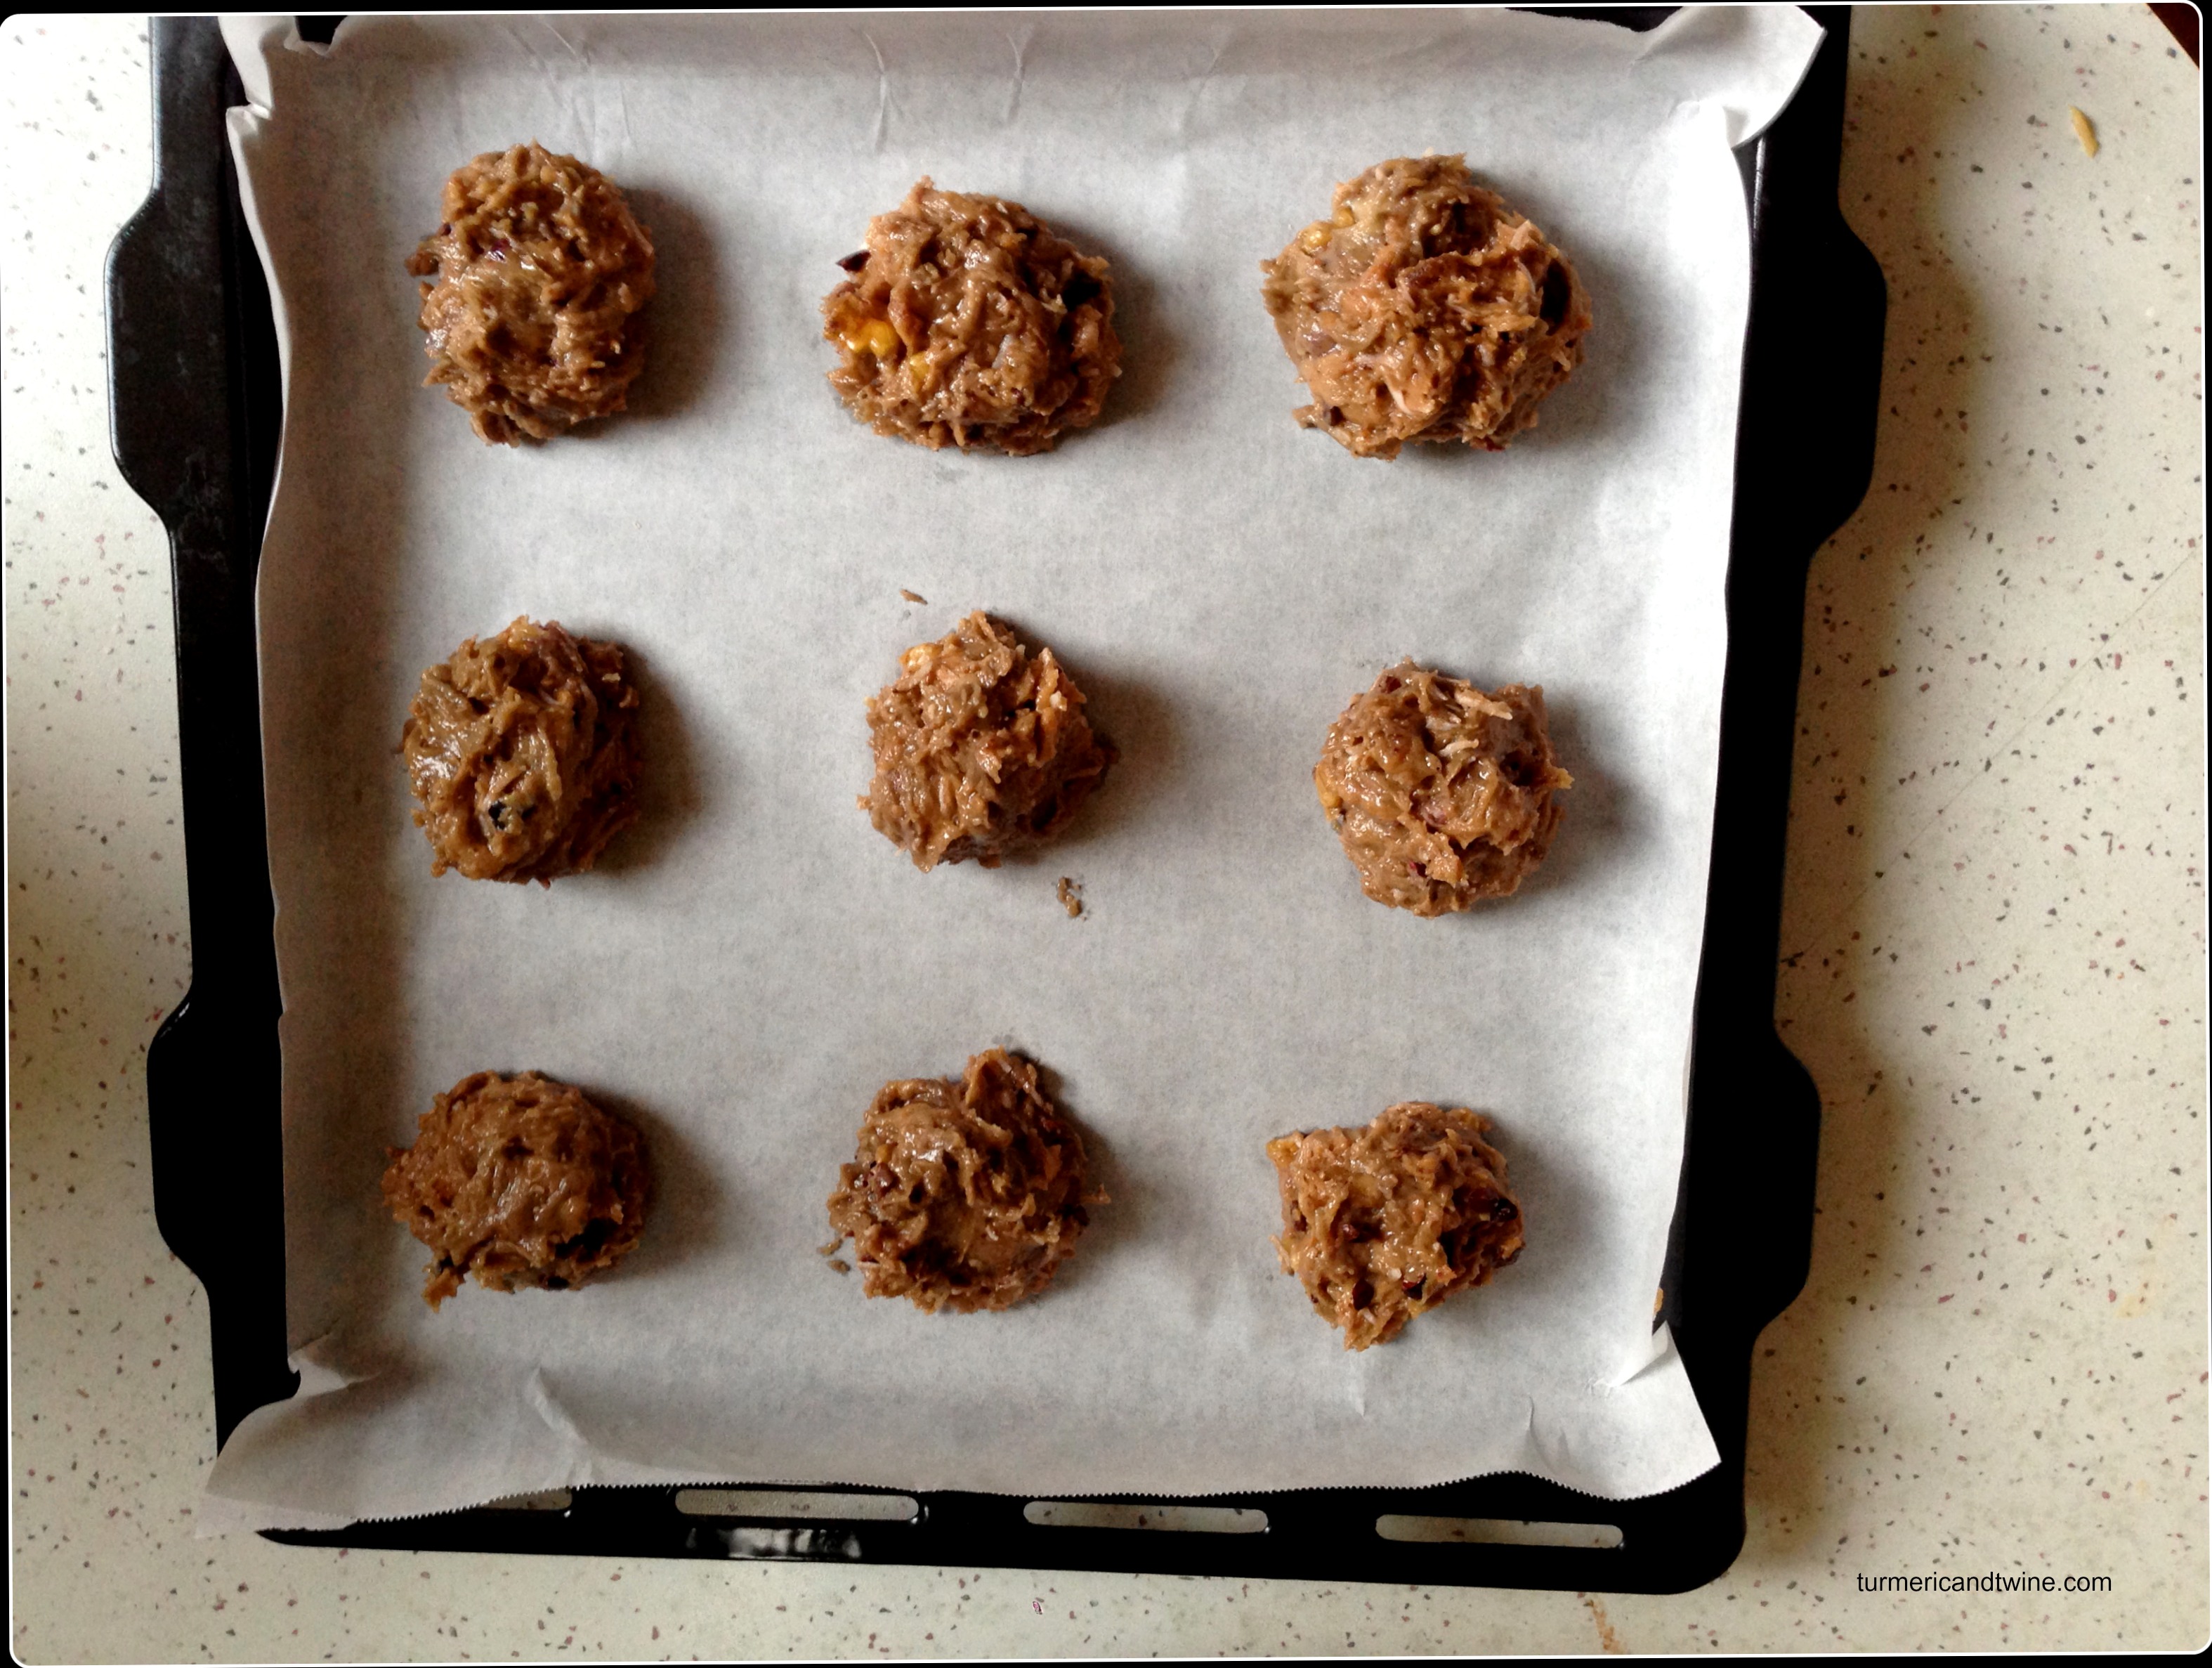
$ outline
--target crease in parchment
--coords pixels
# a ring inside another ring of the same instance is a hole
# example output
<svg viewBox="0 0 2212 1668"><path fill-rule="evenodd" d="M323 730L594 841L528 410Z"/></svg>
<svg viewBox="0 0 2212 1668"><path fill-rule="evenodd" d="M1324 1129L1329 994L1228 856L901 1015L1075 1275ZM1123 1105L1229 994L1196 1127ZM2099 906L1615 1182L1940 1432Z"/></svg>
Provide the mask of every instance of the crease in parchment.
<svg viewBox="0 0 2212 1668"><path fill-rule="evenodd" d="M1227 48L1228 36L1224 34L1214 39L1207 63L1189 84L1188 93L1178 114L1176 133L1179 140L1188 142L1200 104Z"/></svg>
<svg viewBox="0 0 2212 1668"><path fill-rule="evenodd" d="M560 1481L552 1486L584 1486L600 1480L596 1446L568 1412L542 1367L532 1366L523 1384L521 1401L554 1439L560 1458L554 1470Z"/></svg>
<svg viewBox="0 0 2212 1668"><path fill-rule="evenodd" d="M569 38L556 20L546 20L543 27L567 50L575 69L582 73L574 78L581 82L586 101L583 125L591 136L591 160L595 165L606 166L612 162L613 155L602 127L600 96L603 84L611 82L618 100L623 98L620 76L605 76L596 73L597 65L588 45ZM623 110L623 125L627 137L628 125L626 102Z"/></svg>
<svg viewBox="0 0 2212 1668"><path fill-rule="evenodd" d="M1674 81L1698 86L1698 94L1681 98L1683 106L1709 105L1723 112L1727 145L1733 149L1757 137L1787 107L1812 64L1816 46L1826 33L1798 7L1749 8L1751 27L1806 42L1794 60L1794 72L1783 80L1758 77L1712 88L1705 66L1712 60L1728 61L1741 18L1729 15L1738 9L1723 6L1686 6L1636 40L1627 66L1632 80L1642 73L1659 73ZM1759 64L1761 72L1771 63L1792 63L1786 54Z"/></svg>
<svg viewBox="0 0 2212 1668"><path fill-rule="evenodd" d="M1018 35L1009 33L1004 37L1014 57L1014 70L1006 105L1001 119L1003 124L1012 126L1018 114L1025 79L1025 57L1027 46L1034 35L1034 27L1024 27Z"/></svg>
<svg viewBox="0 0 2212 1668"><path fill-rule="evenodd" d="M343 1341L335 1331L326 1331L302 1343L289 1354L289 1363L301 1379L293 1399L303 1402L342 1390L374 1376L374 1373L344 1364Z"/></svg>
<svg viewBox="0 0 2212 1668"><path fill-rule="evenodd" d="M1603 1395L1613 1395L1628 1390L1639 1382L1672 1370L1679 1357L1668 1325L1662 1323L1650 1332L1645 1357L1619 1379L1595 1384L1590 1387L1595 1392Z"/></svg>
<svg viewBox="0 0 2212 1668"><path fill-rule="evenodd" d="M871 145L872 153L883 155L887 145L888 119L890 95L888 66L881 48L872 34L865 29L855 30L868 46L876 64L878 82L878 100Z"/></svg>
<svg viewBox="0 0 2212 1668"><path fill-rule="evenodd" d="M592 135L592 161L604 161L605 150L599 138L599 89L600 77L592 72L594 66L590 52L568 38L552 20L541 19L502 25L502 34L526 53L549 101L556 107L574 110L580 125ZM563 64L543 52L532 37L538 29L548 34L567 52L568 62ZM520 143L523 136L517 135L514 143Z"/></svg>
<svg viewBox="0 0 2212 1668"><path fill-rule="evenodd" d="M567 49L572 59L578 67L588 71L593 67L592 59L587 49L580 46L563 33L556 21L547 20L542 27Z"/></svg>
<svg viewBox="0 0 2212 1668"><path fill-rule="evenodd" d="M283 43L285 50L301 53L318 58L328 58L335 44L335 36L331 42L319 42L307 40L299 32L295 17L290 21L289 31Z"/></svg>
<svg viewBox="0 0 2212 1668"><path fill-rule="evenodd" d="M626 90L621 79L617 78L612 84L622 133L622 149L625 156L635 148Z"/></svg>

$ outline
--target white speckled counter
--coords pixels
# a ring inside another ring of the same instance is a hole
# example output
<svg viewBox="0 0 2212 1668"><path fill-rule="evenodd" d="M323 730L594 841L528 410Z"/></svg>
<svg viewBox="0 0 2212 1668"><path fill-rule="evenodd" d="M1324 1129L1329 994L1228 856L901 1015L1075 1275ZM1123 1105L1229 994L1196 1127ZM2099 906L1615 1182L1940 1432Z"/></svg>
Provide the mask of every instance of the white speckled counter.
<svg viewBox="0 0 2212 1668"><path fill-rule="evenodd" d="M1863 9L1855 28L1843 204L1891 284L1883 420L1872 492L1811 572L1778 1018L1826 1105L1812 1281L1760 1345L1753 1392L1747 1546L1734 1570L1698 1593L1668 1598L767 1564L632 1563L328 1552L191 1534L212 1426L204 1302L155 1233L145 1166L144 1046L188 979L165 539L108 456L100 294L106 247L149 180L146 48L137 21L13 18L0 27L5 125L4 349L13 1649L25 1661L622 1656L2201 1647L2208 1635L2203 368L2198 76L2145 8L2123 7ZM1989 1572L2109 1579L2108 1591L1869 1592L1862 1576ZM2103 149L2086 156L2067 124L2069 104L2092 117Z"/></svg>

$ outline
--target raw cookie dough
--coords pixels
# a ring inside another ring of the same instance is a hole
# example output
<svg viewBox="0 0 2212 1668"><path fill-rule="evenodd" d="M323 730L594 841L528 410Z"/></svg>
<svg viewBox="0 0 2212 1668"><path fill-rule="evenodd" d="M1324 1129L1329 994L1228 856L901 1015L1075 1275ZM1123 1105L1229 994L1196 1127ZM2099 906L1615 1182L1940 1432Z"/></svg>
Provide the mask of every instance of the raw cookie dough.
<svg viewBox="0 0 2212 1668"><path fill-rule="evenodd" d="M482 1071L465 1078L422 1116L414 1147L393 1149L382 1184L383 1200L395 1218L434 1253L423 1296L434 1309L458 1291L465 1275L487 1288L507 1292L527 1287L566 1290L613 1266L641 1237L650 1175L641 1137L634 1127L596 1106L579 1090L528 1071L512 1078Z"/></svg>
<svg viewBox="0 0 2212 1668"><path fill-rule="evenodd" d="M840 362L829 379L854 413L880 434L927 446L992 447L1017 456L1050 449L1062 432L1093 423L1119 371L1121 349L1111 322L1115 300L1106 259L1081 253L1015 203L935 189L925 176L897 208L869 222L866 248L840 263L854 275L823 300L824 338L839 345Z"/></svg>
<svg viewBox="0 0 2212 1668"><path fill-rule="evenodd" d="M1540 686L1505 685L1491 694L1407 661L1382 673L1370 690L1353 699L1329 731L1314 776L1318 796L1369 898L1427 917L1468 908L1478 900L1510 895L1548 852L1563 814L1554 794L1571 786L1572 777L1559 767L1548 736Z"/></svg>
<svg viewBox="0 0 2212 1668"><path fill-rule="evenodd" d="M1392 1338L1414 1317L1467 1287L1482 1284L1523 1249L1521 1208L1506 1189L1504 1159L1482 1138L1489 1122L1469 1110L1416 1101L1390 1106L1364 1129L1336 1128L1280 1136L1267 1145L1280 1183L1284 1233L1274 1240L1282 1268L1299 1278L1316 1312L1345 1332L1345 1348L1358 1350Z"/></svg>
<svg viewBox="0 0 2212 1668"><path fill-rule="evenodd" d="M1582 362L1581 338L1592 324L1587 295L1568 260L1534 226L1475 181L1460 155L1386 161L1335 188L1333 217L1309 225L1272 261L1263 261L1263 300L1314 403L1294 413L1301 426L1322 429L1358 456L1393 458L1404 441L1460 442L1494 452L1537 421L1537 405Z"/></svg>
<svg viewBox="0 0 2212 1668"><path fill-rule="evenodd" d="M1085 714L1085 697L1048 648L1030 656L1007 626L978 610L942 639L906 650L901 676L866 703L875 770L870 791L859 801L878 831L905 851L921 869L973 858L994 867L1006 854L1038 844L1058 831L1102 782L1116 753L1109 743L1095 734Z"/></svg>
<svg viewBox="0 0 2212 1668"><path fill-rule="evenodd" d="M853 1239L867 1297L906 1297L924 1311L1000 1310L1045 1288L1086 1226L1085 1150L1079 1135L1038 1087L1036 1066L995 1047L969 1060L963 1080L912 1080L885 1083L863 1119L856 1145L856 1161L844 1166L828 1206L833 1233Z"/></svg>
<svg viewBox="0 0 2212 1668"><path fill-rule="evenodd" d="M433 366L425 385L444 384L453 402L470 412L475 432L488 443L519 444L523 435L548 440L576 423L623 410L628 388L643 367L643 307L654 292L654 248L618 190L596 170L571 156L550 153L534 143L480 155L454 173L445 186L441 228L422 241L406 270L423 280L419 321Z"/></svg>
<svg viewBox="0 0 2212 1668"><path fill-rule="evenodd" d="M425 670L401 736L411 790L422 807L413 814L432 844L434 875L453 867L470 879L541 882L587 870L614 836L636 819L640 762L632 731L637 692L625 679L623 650L616 644L573 637L554 621L540 626L521 617L495 637L466 640L449 661Z"/></svg>

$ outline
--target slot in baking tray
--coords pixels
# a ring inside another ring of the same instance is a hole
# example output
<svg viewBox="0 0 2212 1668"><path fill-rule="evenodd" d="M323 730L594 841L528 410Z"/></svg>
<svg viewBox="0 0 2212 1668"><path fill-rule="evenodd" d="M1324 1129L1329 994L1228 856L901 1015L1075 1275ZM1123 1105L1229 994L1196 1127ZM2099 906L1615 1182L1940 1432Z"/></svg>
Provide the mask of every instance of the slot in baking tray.
<svg viewBox="0 0 2212 1668"><path fill-rule="evenodd" d="M1752 270L1727 599L1729 626L1711 875L1692 1046L1686 1146L1661 1307L1722 1458L1717 1468L1662 1495L1607 1502L1528 1476L1499 1474L1426 1489L1297 1489L1168 1501L854 1489L588 1488L331 1531L269 1531L289 1544L1066 1568L1618 1591L1679 1592L1717 1577L1741 1546L1747 1393L1753 1341L1801 1288L1808 1263L1820 1104L1809 1078L1774 1032L1775 961L1807 563L1863 496L1870 472L1886 293L1878 268L1836 207L1850 8L1810 7L1828 33L1795 100L1763 136L1738 152L1751 216ZM153 25L155 184L112 249L107 273L112 444L124 476L166 522L172 546L192 982L149 1053L149 1127L158 1227L209 1294L218 1446L252 1409L295 1391L285 1340L276 977L262 788L254 583L282 423L280 378L269 296L242 213L223 114L245 96L213 20L162 18ZM1668 9L1542 9L1650 28ZM337 19L301 18L302 34L327 40Z"/></svg>

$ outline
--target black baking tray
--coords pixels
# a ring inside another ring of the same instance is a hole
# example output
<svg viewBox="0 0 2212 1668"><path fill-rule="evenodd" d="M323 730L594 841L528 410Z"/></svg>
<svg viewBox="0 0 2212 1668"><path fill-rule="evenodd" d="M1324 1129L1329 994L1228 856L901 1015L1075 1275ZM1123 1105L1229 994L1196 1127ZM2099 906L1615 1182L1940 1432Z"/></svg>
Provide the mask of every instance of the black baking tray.
<svg viewBox="0 0 2212 1668"><path fill-rule="evenodd" d="M1870 478L1886 294L1879 267L1844 222L1837 202L1850 8L1808 7L1828 33L1800 93L1767 133L1739 152L1753 228L1753 278L1737 452L1717 809L1688 1087L1688 1134L1662 1306L1719 1452L1717 1468L1660 1496L1609 1502L1526 1475L1504 1474L1421 1490L1314 1489L1157 1501L1089 1496L1127 1507L1230 1507L1265 1515L1258 1533L1045 1523L1025 1495L922 1493L908 1521L816 1508L803 1519L683 1510L671 1488L581 1488L545 1509L484 1508L270 1537L304 1545L1110 1570L1632 1592L1682 1592L1722 1574L1741 1547L1749 1367L1755 1336L1800 1290L1808 1268L1820 1104L1808 1074L1778 1039L1771 1016L1805 582L1810 556L1855 508ZM152 1041L148 1071L152 1168L159 1229L208 1294L218 1447L252 1409L295 1392L285 1329L276 978L263 801L253 585L274 476L283 404L270 299L244 218L224 119L245 94L212 20L162 18L151 29L156 173L150 197L115 240L107 270L112 443L123 474L168 527L174 584L180 763L193 967L191 988ZM1385 1514L1510 1525L1613 1525L1613 1546L1385 1540L1376 1525ZM1647 29L1669 8L1555 9ZM301 18L303 36L329 40L336 18Z"/></svg>

